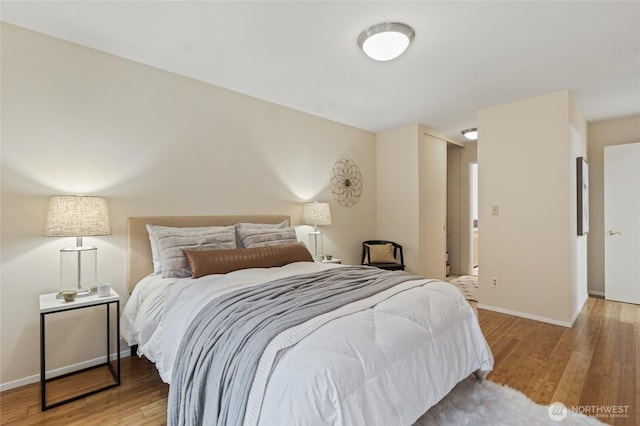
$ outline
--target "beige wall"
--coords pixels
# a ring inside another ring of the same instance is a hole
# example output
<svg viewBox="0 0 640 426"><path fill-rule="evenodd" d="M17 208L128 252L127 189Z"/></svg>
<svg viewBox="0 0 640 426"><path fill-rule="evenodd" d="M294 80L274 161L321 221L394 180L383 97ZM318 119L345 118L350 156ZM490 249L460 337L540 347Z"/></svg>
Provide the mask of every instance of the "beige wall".
<svg viewBox="0 0 640 426"><path fill-rule="evenodd" d="M309 200L330 201L334 225L325 228L325 250L349 263L359 263L360 243L376 234L376 173L375 138L373 134L36 33L2 23L2 83L1 292L1 358L0 383L7 387L35 379L39 369L38 295L58 290L59 249L74 243L73 238L47 238L42 236L48 196L55 194L78 193L104 196L109 198L113 236L86 238L86 243L98 246L98 281L111 282L126 302L126 217L140 215L176 215L273 213L291 215L294 223L299 223L302 202ZM81 311L69 319L51 320L48 334L51 338L48 367L55 368L96 358L103 353L103 341L95 331L103 317ZM358 204L350 208L340 207L331 196L328 177L334 161L344 154L359 163L364 179L364 191ZM308 227L300 227L300 236L307 240Z"/></svg>
<svg viewBox="0 0 640 426"><path fill-rule="evenodd" d="M564 325L572 324L586 298L586 237L577 237L576 202L576 156L586 156L586 127L566 90L480 110L477 117L481 136L478 145L479 190L479 247L480 259L479 292L480 304L488 308ZM499 288L491 288L490 277L499 277ZM498 205L499 215L491 215L492 205Z"/></svg>
<svg viewBox="0 0 640 426"><path fill-rule="evenodd" d="M590 292L603 295L605 290L604 281L604 160L604 146L640 142L640 115L589 123L588 128L588 149L590 194L589 200L590 226L588 250L588 287Z"/></svg>

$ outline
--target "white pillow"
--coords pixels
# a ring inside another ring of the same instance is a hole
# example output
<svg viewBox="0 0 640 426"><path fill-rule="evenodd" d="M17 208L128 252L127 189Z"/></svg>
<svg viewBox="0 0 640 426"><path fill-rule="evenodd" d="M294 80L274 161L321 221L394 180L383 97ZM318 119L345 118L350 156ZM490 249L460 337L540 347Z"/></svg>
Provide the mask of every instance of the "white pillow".
<svg viewBox="0 0 640 426"><path fill-rule="evenodd" d="M271 224L249 223L239 223L235 224L237 236L237 248L246 248L243 244L242 239L240 235L240 231L244 231L254 229L280 229L285 228L289 226L289 222L290 221L286 220L282 222L277 224Z"/></svg>
<svg viewBox="0 0 640 426"><path fill-rule="evenodd" d="M154 268L154 274L161 274L165 277L176 277L191 276L190 271L182 250L186 248L191 249L203 248L212 249L226 249L235 248L235 228L230 226L188 227L181 228L147 224Z"/></svg>

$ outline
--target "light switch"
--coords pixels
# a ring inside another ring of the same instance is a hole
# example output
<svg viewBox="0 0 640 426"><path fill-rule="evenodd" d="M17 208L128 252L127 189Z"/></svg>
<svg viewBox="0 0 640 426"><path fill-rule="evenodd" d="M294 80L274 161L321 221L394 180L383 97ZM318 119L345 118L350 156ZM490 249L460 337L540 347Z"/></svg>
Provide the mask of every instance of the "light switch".
<svg viewBox="0 0 640 426"><path fill-rule="evenodd" d="M492 205L491 208L491 215L494 216L498 216L499 214L499 206L497 205Z"/></svg>

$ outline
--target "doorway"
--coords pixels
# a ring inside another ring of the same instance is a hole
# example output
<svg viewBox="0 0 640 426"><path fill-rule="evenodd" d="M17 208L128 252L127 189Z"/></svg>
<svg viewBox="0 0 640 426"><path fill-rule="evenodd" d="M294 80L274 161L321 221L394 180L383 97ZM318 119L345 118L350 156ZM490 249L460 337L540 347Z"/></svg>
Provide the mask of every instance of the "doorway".
<svg viewBox="0 0 640 426"><path fill-rule="evenodd" d="M479 271L478 252L478 166L477 162L469 162L469 215L470 221L468 229L469 229L469 270L471 275L478 276Z"/></svg>
<svg viewBox="0 0 640 426"><path fill-rule="evenodd" d="M640 184L640 142L622 145L606 146L604 150L604 174L605 236L605 299L640 304Z"/></svg>

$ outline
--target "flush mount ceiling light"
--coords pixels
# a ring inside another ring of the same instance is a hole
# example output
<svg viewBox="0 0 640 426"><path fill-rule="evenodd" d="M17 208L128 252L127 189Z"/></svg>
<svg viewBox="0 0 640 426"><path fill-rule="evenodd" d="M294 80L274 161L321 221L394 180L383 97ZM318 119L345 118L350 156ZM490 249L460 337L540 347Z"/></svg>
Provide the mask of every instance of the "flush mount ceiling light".
<svg viewBox="0 0 640 426"><path fill-rule="evenodd" d="M408 47L415 35L414 30L406 24L394 22L386 22L371 26L363 31L359 36L357 41L360 48L364 51L366 55L377 61L389 61L401 55Z"/></svg>
<svg viewBox="0 0 640 426"><path fill-rule="evenodd" d="M478 132L477 128L469 128L467 129L466 129L461 132L464 137L469 140L477 140L478 136Z"/></svg>

